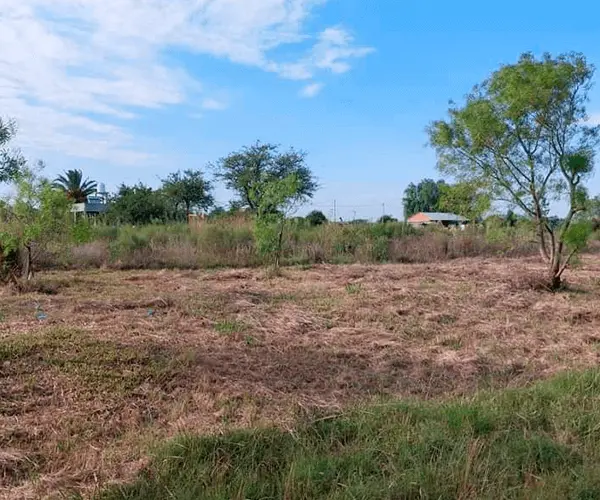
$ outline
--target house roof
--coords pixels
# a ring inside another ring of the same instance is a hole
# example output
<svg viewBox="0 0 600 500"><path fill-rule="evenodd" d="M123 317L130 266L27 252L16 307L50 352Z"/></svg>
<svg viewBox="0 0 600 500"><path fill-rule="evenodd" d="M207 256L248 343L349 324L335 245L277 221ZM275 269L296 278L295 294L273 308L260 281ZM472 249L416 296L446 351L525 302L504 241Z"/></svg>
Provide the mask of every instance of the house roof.
<svg viewBox="0 0 600 500"><path fill-rule="evenodd" d="M424 215L433 221L450 222L466 222L468 219L459 215L451 213L431 212L423 212L423 216Z"/></svg>

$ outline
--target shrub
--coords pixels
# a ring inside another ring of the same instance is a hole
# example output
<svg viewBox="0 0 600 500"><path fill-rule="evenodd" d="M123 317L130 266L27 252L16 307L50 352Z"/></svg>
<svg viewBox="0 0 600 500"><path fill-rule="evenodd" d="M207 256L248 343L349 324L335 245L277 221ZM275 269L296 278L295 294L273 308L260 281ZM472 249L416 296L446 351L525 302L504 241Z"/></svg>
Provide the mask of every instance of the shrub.
<svg viewBox="0 0 600 500"><path fill-rule="evenodd" d="M255 240L256 230L252 216L237 214L209 220L198 226L189 226L185 224L135 226L81 226L75 239L58 241L38 249L37 262L41 268L72 267L78 268L110 266L120 268L182 268L189 269L223 267L251 267L265 264L265 255L260 253ZM464 231L454 231L435 229L416 229L403 223L367 224L330 224L310 226L302 219L289 221L283 234L280 258L284 265L306 265L324 263L367 263L390 262L418 263L439 261L456 258L482 256L518 256L535 255L537 250L529 226L470 228ZM279 235L277 231L273 233L275 244Z"/></svg>
<svg viewBox="0 0 600 500"><path fill-rule="evenodd" d="M105 242L99 240L75 246L70 249L70 254L69 259L71 266L78 268L99 268L108 265L110 258L110 250L108 244Z"/></svg>
<svg viewBox="0 0 600 500"><path fill-rule="evenodd" d="M315 210L311 212L306 216L306 219L310 226L318 226L327 223L327 218L323 213L323 212L316 210Z"/></svg>

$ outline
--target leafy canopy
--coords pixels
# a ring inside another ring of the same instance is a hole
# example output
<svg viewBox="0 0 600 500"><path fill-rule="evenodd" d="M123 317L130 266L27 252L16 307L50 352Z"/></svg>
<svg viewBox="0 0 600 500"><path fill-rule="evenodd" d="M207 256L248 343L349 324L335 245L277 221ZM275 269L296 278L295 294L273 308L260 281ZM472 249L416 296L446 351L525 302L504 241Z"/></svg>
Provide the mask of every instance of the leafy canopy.
<svg viewBox="0 0 600 500"><path fill-rule="evenodd" d="M97 183L88 179L83 180L83 174L81 170L67 170L64 174L57 177L54 182L53 186L58 189L63 191L66 195L68 199L76 203L85 203L88 197L96 192L97 188Z"/></svg>
<svg viewBox="0 0 600 500"><path fill-rule="evenodd" d="M266 192L274 182L282 181L292 175L297 179L295 186L296 190L291 196L295 202L301 202L313 196L317 188L317 184L312 173L306 164L306 153L292 149L286 152L281 153L277 145L256 143L219 160L215 166L217 179L223 181L226 187L234 192L238 198L235 202L236 206L250 209L256 212L262 204L263 209Z"/></svg>
<svg viewBox="0 0 600 500"><path fill-rule="evenodd" d="M588 200L588 202L585 215L587 219L600 220L600 195L598 195Z"/></svg>
<svg viewBox="0 0 600 500"><path fill-rule="evenodd" d="M443 212L454 213L465 217L470 221L476 221L482 218L484 214L490 210L491 206L491 199L489 195L481 186L476 183L470 182L460 182L455 184L446 184L441 187L439 203L439 209Z"/></svg>
<svg viewBox="0 0 600 500"><path fill-rule="evenodd" d="M157 221L164 222L169 219L169 206L166 198L160 191L156 191L140 182L138 185L132 186L121 185L117 194L111 201L108 214L109 219L122 224L143 225L150 224Z"/></svg>
<svg viewBox="0 0 600 500"><path fill-rule="evenodd" d="M39 251L43 251L51 242L60 242L69 237L71 225L70 211L71 203L67 198L64 193L54 188L50 181L39 176L33 169L24 168L14 183L16 194L5 206L0 234L0 247L5 258L15 252L24 253L27 264L22 270L28 279L33 276L33 267Z"/></svg>
<svg viewBox="0 0 600 500"><path fill-rule="evenodd" d="M300 180L296 174L292 173L281 179L273 179L265 183L258 199L254 200L257 208L255 227L255 237L259 254L272 263L275 267L279 267L282 250L284 229L287 215L298 205L298 192L300 188Z"/></svg>
<svg viewBox="0 0 600 500"><path fill-rule="evenodd" d="M163 191L166 196L170 197L177 208L182 207L187 215L194 210L198 210L205 211L214 205L214 200L211 193L212 189L211 183L205 180L201 171L197 170L185 170L183 173L180 171L170 174L167 178L162 180L163 184Z"/></svg>
<svg viewBox="0 0 600 500"><path fill-rule="evenodd" d="M395 218L390 215L382 215L377 221L377 223L381 224L394 223L398 222L396 218Z"/></svg>
<svg viewBox="0 0 600 500"><path fill-rule="evenodd" d="M323 212L318 210L312 210L306 217L306 219L311 226L319 226L324 224L328 222L327 218Z"/></svg>
<svg viewBox="0 0 600 500"><path fill-rule="evenodd" d="M495 198L509 201L530 217L536 223L541 254L549 261L553 283L557 284L573 253L580 245L571 246L567 240L574 217L585 209L587 196L584 183L593 171L595 153L600 135L600 127L586 124L586 108L594 70L582 54L566 54L554 58L547 54L540 59L525 53L516 64L503 66L469 94L464 105L450 107L448 119L434 122L429 129L430 142L436 151L440 171L466 181L479 181L488 186ZM567 202L567 214L559 228L553 228L549 220L549 208L551 201L562 200ZM569 252L565 254L565 247L569 247Z"/></svg>
<svg viewBox="0 0 600 500"><path fill-rule="evenodd" d="M9 148L9 144L16 135L16 126L14 121L4 120L0 117L0 183L7 182L15 179L18 175L26 166L26 162L20 151Z"/></svg>
<svg viewBox="0 0 600 500"><path fill-rule="evenodd" d="M404 193L403 204L404 202L404 213L406 218L420 212L435 212L439 211L440 188L446 183L443 180L435 181L431 179L424 179L416 185L412 183L408 186Z"/></svg>

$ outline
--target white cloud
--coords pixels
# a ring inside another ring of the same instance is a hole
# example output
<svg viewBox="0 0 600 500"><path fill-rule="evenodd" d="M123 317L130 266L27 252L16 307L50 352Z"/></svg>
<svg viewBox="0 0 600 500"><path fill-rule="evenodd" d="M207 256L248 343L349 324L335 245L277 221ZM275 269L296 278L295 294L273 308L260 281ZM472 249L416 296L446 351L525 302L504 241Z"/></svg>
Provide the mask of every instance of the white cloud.
<svg viewBox="0 0 600 500"><path fill-rule="evenodd" d="M301 90L300 95L303 97L307 98L311 98L317 96L322 90L324 86L322 83L314 83L306 86Z"/></svg>
<svg viewBox="0 0 600 500"><path fill-rule="evenodd" d="M21 126L21 139L38 149L49 149L73 156L105 160L117 163L135 163L147 160L149 154L137 152L141 147L127 130L141 109L152 109L201 101L203 109L224 109L226 103L207 94L197 80L165 55L170 48L227 59L235 63L257 67L289 79L306 80L322 70L340 74L348 70L352 59L367 55L372 49L356 47L351 36L340 27L327 28L312 43L303 26L314 8L328 0L19 0L0 0L0 114L15 117ZM279 54L278 60L272 59L272 51L293 44L314 43L308 55L297 61Z"/></svg>
<svg viewBox="0 0 600 500"><path fill-rule="evenodd" d="M283 77L296 80L303 80L312 78L318 70L326 70L336 74L343 74L351 69L350 60L365 57L375 50L370 47L354 47L354 39L348 32L339 27L333 27L325 30L320 34L316 43L308 56L297 62L276 65L271 69L277 72Z"/></svg>
<svg viewBox="0 0 600 500"><path fill-rule="evenodd" d="M346 73L350 68L349 60L353 58L360 58L372 53L374 49L369 47L353 47L353 39L347 32L340 28L327 28L321 35L319 41L315 46L313 50L313 58L315 66L322 69L327 69L335 73Z"/></svg>
<svg viewBox="0 0 600 500"><path fill-rule="evenodd" d="M205 98L202 102L202 108L206 110L215 110L215 111L227 109L228 105L224 102L223 101L212 98Z"/></svg>

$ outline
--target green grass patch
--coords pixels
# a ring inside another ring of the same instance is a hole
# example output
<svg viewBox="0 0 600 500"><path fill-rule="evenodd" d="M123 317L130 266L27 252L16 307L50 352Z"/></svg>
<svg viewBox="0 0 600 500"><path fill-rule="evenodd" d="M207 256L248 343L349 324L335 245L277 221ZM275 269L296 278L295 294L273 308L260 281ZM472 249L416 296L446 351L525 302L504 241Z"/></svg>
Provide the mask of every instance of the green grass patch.
<svg viewBox="0 0 600 500"><path fill-rule="evenodd" d="M215 331L221 334L226 335L232 335L240 333L247 331L248 327L245 323L239 321L233 320L225 320L214 323L214 327Z"/></svg>
<svg viewBox="0 0 600 500"><path fill-rule="evenodd" d="M600 370L579 374L566 375L525 389L483 393L469 400L463 399L452 402L407 402L357 409L341 415L316 417L299 423L294 433L273 428L258 429L211 437L182 436L165 447L133 484L109 488L98 497L104 500L133 499L285 499L386 499L527 498L552 499L557 498L600 499Z"/></svg>
<svg viewBox="0 0 600 500"><path fill-rule="evenodd" d="M81 331L57 328L48 330L40 334L11 337L0 341L0 362L9 362L10 369L17 374L50 370L80 381L93 391L104 391L118 394L133 390L145 382L162 385L183 374L190 361L178 353L170 352L163 347L149 343L141 343L135 346L122 344L106 340L98 340Z"/></svg>
<svg viewBox="0 0 600 500"><path fill-rule="evenodd" d="M349 283L345 286L346 292L350 295L354 295L359 294L362 290L362 284L360 283Z"/></svg>

